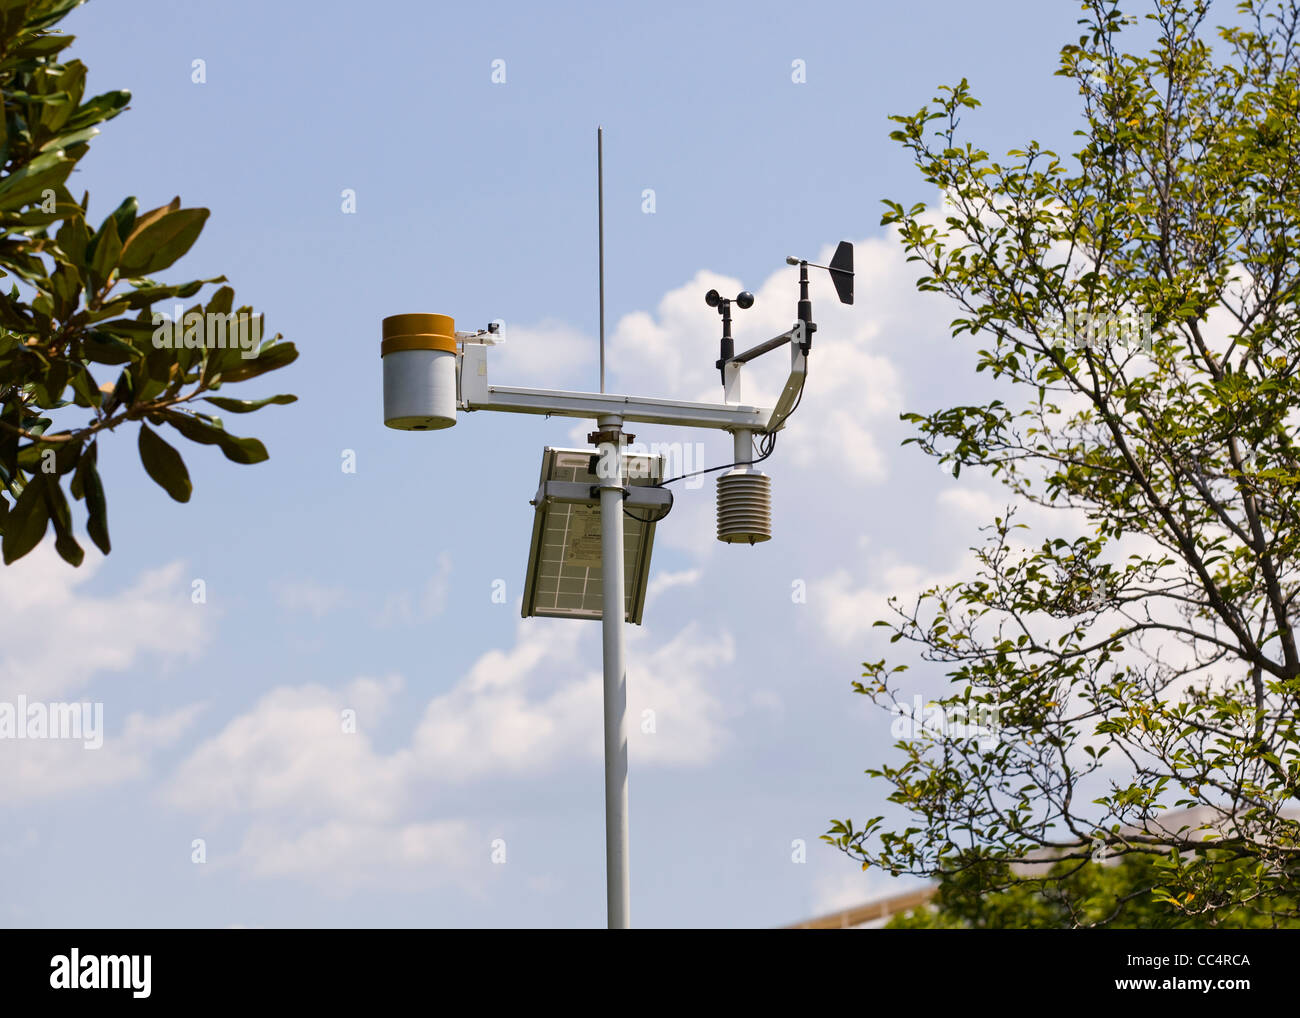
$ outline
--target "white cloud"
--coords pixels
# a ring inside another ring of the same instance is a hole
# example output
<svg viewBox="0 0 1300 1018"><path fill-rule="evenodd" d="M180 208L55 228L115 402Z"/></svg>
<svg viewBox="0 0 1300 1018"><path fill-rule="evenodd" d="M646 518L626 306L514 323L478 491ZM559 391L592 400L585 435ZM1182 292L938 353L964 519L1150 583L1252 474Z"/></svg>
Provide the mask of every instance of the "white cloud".
<svg viewBox="0 0 1300 1018"><path fill-rule="evenodd" d="M561 322L546 320L535 325L516 327L507 323L504 342L490 350L490 368L493 378L502 384L546 388L561 388L572 384L582 391L592 391L598 388L599 343L597 339Z"/></svg>
<svg viewBox="0 0 1300 1018"><path fill-rule="evenodd" d="M814 338L805 397L786 428L787 436L781 446L801 468L831 466L858 482L878 482L887 475L886 461L874 436L874 429L897 418L902 398L900 378L894 363L883 351L880 306L908 305L908 291L897 284L894 262L901 262L892 239L859 242L859 296L873 307L870 313L838 305L828 280L815 288L815 316L820 327ZM719 318L703 304L703 295L711 287L730 295L742 288L737 280L704 270L660 299L655 314L636 312L621 317L609 339L614 391L721 403L721 387L714 364L720 332ZM755 289L756 305L748 311L734 311L737 350L789 330L796 316L797 269L782 266ZM772 406L789 373L788 347L746 366L742 385L744 401Z"/></svg>
<svg viewBox="0 0 1300 1018"><path fill-rule="evenodd" d="M0 785L0 802L12 803L45 799L55 795L83 792L116 784L143 776L153 755L160 750L176 744L191 727L204 704L193 704L165 714L150 716L139 713L128 714L119 729L106 706L102 746L90 749L83 740L53 739L0 740L0 771L7 776Z"/></svg>
<svg viewBox="0 0 1300 1018"><path fill-rule="evenodd" d="M312 685L276 688L198 747L177 769L165 792L171 804L211 817L246 817L248 825L239 853L240 863L259 875L294 872L307 878L359 880L357 873L430 865L459 867L470 825L459 818L430 819L420 814L440 795L477 780L529 780L574 760L600 760L603 745L601 674L597 627L535 620L519 623L513 648L485 652L450 690L429 701L407 744L388 753L377 752L367 733L403 687L399 678L356 680L340 691ZM734 660L734 646L729 634L705 634L692 625L656 646L642 629L628 640L637 650L628 676L630 756L643 764L698 765L713 759L727 743L723 705L715 692L719 669ZM641 710L653 709L657 728L653 736L640 731ZM356 710L357 732L343 732L342 710Z"/></svg>
<svg viewBox="0 0 1300 1018"><path fill-rule="evenodd" d="M23 559L0 570L0 644L6 649L0 663L0 698L9 699L23 693L31 700L50 700L71 695L88 685L97 673L141 669L145 658L155 655L161 668L196 657L210 635L211 607L192 604L183 562L178 561L141 573L132 585L99 595L86 593L84 588L101 569L105 560L88 553L81 568L71 568L54 553L52 542L46 541Z"/></svg>
<svg viewBox="0 0 1300 1018"><path fill-rule="evenodd" d="M247 831L237 856L256 877L292 878L326 886L337 892L346 892L358 885L399 883L403 887L465 881L474 858L487 859L487 841L468 824L457 820L404 824L397 827L333 820L287 838L278 824L256 824Z"/></svg>
<svg viewBox="0 0 1300 1018"><path fill-rule="evenodd" d="M810 600L819 608L816 616L825 634L836 643L847 646L859 644L871 631L876 620L895 618L888 602L891 597L897 597L904 608L908 608L917 593L938 582L947 582L947 578L934 575L912 565L896 562L871 569L872 579L861 585L855 585L852 574L844 568L810 584Z"/></svg>
<svg viewBox="0 0 1300 1018"><path fill-rule="evenodd" d="M681 586L689 586L697 584L702 574L699 568L673 572L663 572L655 574L647 585L646 600L647 605L654 601L658 596L667 590Z"/></svg>
<svg viewBox="0 0 1300 1018"><path fill-rule="evenodd" d="M818 330L814 338L805 398L786 428L781 452L802 469L833 467L841 476L858 483L879 483L888 476L888 460L876 436L882 425L895 422L904 400L899 361L920 331L946 332L943 303L915 292L915 273L893 235L856 242L857 293L855 307L840 306L825 271L814 270L813 297ZM702 269L689 280L665 294L651 311L640 310L621 316L608 336L609 390L635 395L722 402L721 386L714 364L720 332L719 316L702 302L707 289L733 295L742 288L738 279ZM595 388L582 372L596 363L597 340L571 328L549 322L511 333L506 345L493 353L493 375L510 384L532 384L555 388L571 378L583 389ZM797 268L782 265L753 289L757 299L752 309L733 312L738 350L790 329L796 315ZM788 350L779 350L745 367L744 400L772 406L788 374ZM828 261L834 248L829 244L816 257ZM722 440L716 443L719 457L731 453ZM572 431L579 442L589 426Z"/></svg>
<svg viewBox="0 0 1300 1018"><path fill-rule="evenodd" d="M849 859L841 856L835 860L836 865L818 874L813 883L809 915L803 918L815 918L831 913L857 907L906 889L907 881L894 881L873 870L863 871Z"/></svg>
<svg viewBox="0 0 1300 1018"><path fill-rule="evenodd" d="M719 672L735 660L735 644L729 633L708 633L692 622L667 643L652 647L644 633L629 641L628 698L629 757L633 762L700 766L718 757L730 739L724 720L723 704L712 691L721 688ZM654 711L654 735L642 731L646 710Z"/></svg>
<svg viewBox="0 0 1300 1018"><path fill-rule="evenodd" d="M403 760L376 754L367 733L370 722L380 715L402 683L396 677L383 681L360 679L337 691L317 685L276 688L262 697L250 712L234 719L220 732L200 745L177 769L167 789L172 803L212 815L248 813L288 818L342 818L372 822L393 817L400 803ZM344 710L355 711L356 731L345 731Z"/></svg>
<svg viewBox="0 0 1300 1018"><path fill-rule="evenodd" d="M977 535L976 528L990 524L998 517L1005 515L1008 498L999 499L992 491L978 488L970 483L942 490L938 497L939 504L951 513L953 519L970 525L969 538L972 544ZM1033 512L1033 505L1023 505L1016 510L1018 517L1023 518L1026 510ZM1005 489L1001 489L1013 503L1017 500Z"/></svg>
<svg viewBox="0 0 1300 1018"><path fill-rule="evenodd" d="M576 653L582 631L576 623L534 620L518 624L515 647L508 651L491 650L480 657L463 680L428 704L415 733L413 748L420 770L441 780L459 782L490 774L520 774L569 758L594 755L601 750L601 699L599 674L586 669Z"/></svg>

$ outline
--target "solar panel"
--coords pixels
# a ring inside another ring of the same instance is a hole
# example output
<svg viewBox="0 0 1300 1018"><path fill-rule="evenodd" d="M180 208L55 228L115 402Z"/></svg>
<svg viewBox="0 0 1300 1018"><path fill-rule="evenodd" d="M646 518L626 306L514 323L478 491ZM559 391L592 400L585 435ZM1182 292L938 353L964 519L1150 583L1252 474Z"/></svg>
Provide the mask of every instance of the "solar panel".
<svg viewBox="0 0 1300 1018"><path fill-rule="evenodd" d="M596 465L600 454L590 449L564 449L548 447L544 450L521 615L600 620L602 616L602 577L601 516L598 495L590 492L597 483ZM644 511L632 511L624 516L625 620L641 624L655 525ZM628 486L652 486L662 479L662 456L629 453L624 458ZM583 486L573 501L546 495L548 481L568 482Z"/></svg>

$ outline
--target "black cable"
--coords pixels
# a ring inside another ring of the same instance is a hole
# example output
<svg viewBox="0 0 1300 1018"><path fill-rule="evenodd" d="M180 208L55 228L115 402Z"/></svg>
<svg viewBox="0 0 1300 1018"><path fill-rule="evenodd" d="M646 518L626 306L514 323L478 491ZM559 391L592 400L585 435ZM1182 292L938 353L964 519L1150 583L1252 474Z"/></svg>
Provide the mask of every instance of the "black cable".
<svg viewBox="0 0 1300 1018"><path fill-rule="evenodd" d="M729 469L744 464L749 464L761 462L770 456L774 447L774 440L767 452L753 459L746 461L738 461L681 475L660 482L654 487L660 487L673 482L691 477ZM763 438L774 437L774 433L770 436L766 434Z"/></svg>
<svg viewBox="0 0 1300 1018"><path fill-rule="evenodd" d="M660 522L665 518L671 510L672 506L671 493L668 509L664 511L662 515L652 518L643 518L633 513L627 509L625 503L629 493L629 489L623 488L623 502L622 507L625 514L632 519L644 525Z"/></svg>
<svg viewBox="0 0 1300 1018"><path fill-rule="evenodd" d="M729 469L737 466L757 464L771 457L774 453L777 435L777 430L770 430L765 432L759 440L759 455L746 461L737 461L676 476L659 482L652 486L661 488L670 483L692 477ZM794 403L777 424L777 428L783 425L800 405L807 379L806 373ZM623 512L630 518L645 525L659 522L663 517L652 519L642 518L631 512L623 505Z"/></svg>
<svg viewBox="0 0 1300 1018"><path fill-rule="evenodd" d="M659 482L655 487L662 487L667 484L691 477L729 469L741 465L752 465L763 461L773 454L776 442L777 430L769 430L763 434L761 441L766 445L765 451L760 444L760 456L747 461L738 461L681 475ZM777 428L784 424L798 407L801 401L806 381L805 375L795 402L777 424Z"/></svg>

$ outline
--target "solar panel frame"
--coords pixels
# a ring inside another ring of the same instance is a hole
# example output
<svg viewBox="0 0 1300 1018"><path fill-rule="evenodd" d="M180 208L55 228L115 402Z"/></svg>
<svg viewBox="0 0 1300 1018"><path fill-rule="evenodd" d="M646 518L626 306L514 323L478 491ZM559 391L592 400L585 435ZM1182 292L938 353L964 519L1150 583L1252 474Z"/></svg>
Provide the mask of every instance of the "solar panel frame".
<svg viewBox="0 0 1300 1018"><path fill-rule="evenodd" d="M523 617L603 619L599 498L597 493L588 501L578 503L545 498L537 498L521 613ZM625 621L641 625L656 522L644 522L636 514L624 517ZM600 454L593 449L544 448L538 491L549 481L569 481L595 486L598 482L595 467ZM624 454L626 484L652 486L663 479L663 458L656 454Z"/></svg>

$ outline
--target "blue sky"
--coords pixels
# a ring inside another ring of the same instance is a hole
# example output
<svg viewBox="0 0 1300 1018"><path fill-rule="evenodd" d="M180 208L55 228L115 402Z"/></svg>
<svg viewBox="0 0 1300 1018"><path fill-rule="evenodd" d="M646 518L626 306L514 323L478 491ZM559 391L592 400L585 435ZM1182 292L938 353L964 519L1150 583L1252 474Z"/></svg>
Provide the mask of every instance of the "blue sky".
<svg viewBox="0 0 1300 1018"><path fill-rule="evenodd" d="M758 305L736 317L739 345L788 327L796 296L787 253L823 260L841 238L858 243L858 303L838 308L824 275L813 284L818 331L804 401L765 467L774 483L774 540L749 549L713 540L713 482L682 490L659 534L645 625L630 632L632 924L642 926L773 926L887 893L896 886L817 841L831 818L888 812L884 788L861 773L889 755L890 719L850 691L864 660L882 657L881 599L957 570L999 495L985 480L947 477L911 446L897 415L969 398L974 344L948 337L949 305L914 291L915 269L880 225L880 198L937 202L889 136L888 114L914 111L942 85L967 77L984 106L967 118L970 135L995 154L1034 138L1068 152L1077 109L1074 85L1053 75L1058 47L1078 36L1074 2L639 5L174 3L95 0L65 20L94 92L130 88L132 108L104 128L70 187L89 190L95 222L131 193L148 209L173 198L213 210L204 235L168 278L221 275L303 354L291 368L243 386L249 396L294 391L300 402L226 422L267 442L270 462L239 468L210 447L184 447L195 496L181 507L143 475L129 433L100 443L114 551L73 571L45 547L0 575L0 686L7 695L103 702L105 746L7 745L0 813L0 923L41 926L599 926L604 916L599 627L518 616L541 449L581 443L587 424L476 413L442 434L400 434L381 425L380 319L403 311L453 314L462 329L504 319L508 342L491 353L493 382L586 390L597 386L594 129L604 124L610 391L716 400L717 317L702 301L707 288L754 290ZM708 464L726 462L723 436L635 427L642 441L704 442ZM755 372L756 393L776 392L781 356ZM938 692L941 674L919 672L917 691ZM340 710L356 710L358 732L339 733ZM655 710L656 733L639 733L640 710ZM492 603L494 581L505 580L507 604Z"/></svg>

